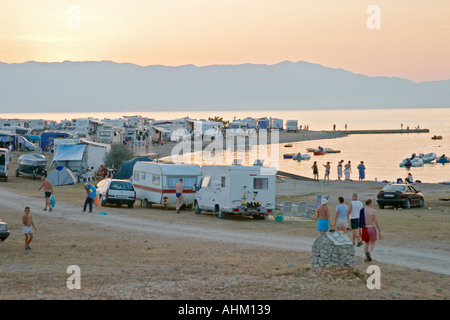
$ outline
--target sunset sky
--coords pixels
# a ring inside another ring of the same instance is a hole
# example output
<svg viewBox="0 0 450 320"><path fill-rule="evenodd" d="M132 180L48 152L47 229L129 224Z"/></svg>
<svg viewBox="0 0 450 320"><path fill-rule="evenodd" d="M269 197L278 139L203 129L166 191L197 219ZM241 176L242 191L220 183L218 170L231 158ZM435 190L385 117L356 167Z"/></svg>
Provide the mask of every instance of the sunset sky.
<svg viewBox="0 0 450 320"><path fill-rule="evenodd" d="M117 62L128 62L144 66L159 64L173 66L192 64L199 66L215 64L274 64L285 60L296 61L301 60L372 76L395 76L409 79L417 82L450 79L450 0L318 0L314 1L294 0L0 0L0 62L20 63L32 60L42 62L111 60ZM366 22L373 15L366 10L373 4L380 8L381 29L369 29ZM72 5L80 11L70 11Z"/></svg>

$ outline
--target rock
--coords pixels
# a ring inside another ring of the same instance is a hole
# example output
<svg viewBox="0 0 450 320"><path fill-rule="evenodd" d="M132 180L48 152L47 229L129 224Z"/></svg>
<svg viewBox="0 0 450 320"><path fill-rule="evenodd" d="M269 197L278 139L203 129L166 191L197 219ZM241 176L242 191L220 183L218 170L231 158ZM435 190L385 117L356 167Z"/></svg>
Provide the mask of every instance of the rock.
<svg viewBox="0 0 450 320"><path fill-rule="evenodd" d="M313 244L312 248L311 263L313 268L316 269L322 267L326 267L334 265L338 265L347 266L353 268L355 267L355 250L349 237L342 231L331 232L327 232L317 238Z"/></svg>

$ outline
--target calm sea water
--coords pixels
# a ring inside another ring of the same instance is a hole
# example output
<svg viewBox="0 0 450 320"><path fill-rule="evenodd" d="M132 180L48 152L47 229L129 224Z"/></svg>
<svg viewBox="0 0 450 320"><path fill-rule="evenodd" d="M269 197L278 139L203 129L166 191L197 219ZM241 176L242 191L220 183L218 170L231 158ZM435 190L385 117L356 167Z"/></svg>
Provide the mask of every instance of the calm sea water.
<svg viewBox="0 0 450 320"><path fill-rule="evenodd" d="M446 108L438 109L390 109L368 110L311 110L293 111L289 110L257 111L211 111L151 112L65 113L54 113L0 114L0 118L45 119L59 121L65 119L91 117L100 119L109 118L119 118L123 116L139 115L160 120L181 118L188 116L194 119L205 119L209 117L220 116L226 120L241 119L248 117L271 117L285 120L298 120L299 124L308 125L311 130L332 130L335 123L337 130L343 130L346 123L348 130L367 129L400 129L402 122L404 127L414 128L418 126L430 129L430 133L351 135L347 137L335 139L306 141L293 143L293 147L287 149L282 143L279 147L280 153L280 170L291 172L309 177L313 177L311 167L314 161L318 162L320 178L323 178L324 170L323 164L330 160L332 168L330 179L337 179L337 171L336 167L339 160L351 161L353 165L351 179L358 179L358 171L356 167L360 161L364 161L366 168L366 180L385 180L392 181L398 178L405 178L410 171L414 178L423 182L433 182L450 181L450 164L429 163L422 167L400 168L399 163L413 153L428 153L433 152L439 155L445 154L450 156L450 109ZM341 153L318 156L311 155L311 159L299 162L289 159L283 159L283 153L299 152L306 153L306 148L315 148L319 146L341 150ZM442 135L444 140L431 140L432 135Z"/></svg>

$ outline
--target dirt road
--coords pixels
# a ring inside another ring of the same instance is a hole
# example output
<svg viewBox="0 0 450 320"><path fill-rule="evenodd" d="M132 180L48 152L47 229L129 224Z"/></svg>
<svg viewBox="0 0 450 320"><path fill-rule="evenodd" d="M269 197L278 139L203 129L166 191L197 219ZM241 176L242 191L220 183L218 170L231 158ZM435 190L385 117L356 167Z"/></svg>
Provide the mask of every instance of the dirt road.
<svg viewBox="0 0 450 320"><path fill-rule="evenodd" d="M115 210L107 215L91 214L81 214L80 207L73 204L58 201L55 209L52 213L55 217L97 225L102 225L119 229L123 231L137 232L152 235L158 235L183 239L194 239L219 243L228 243L281 250L305 252L310 252L314 238L294 236L286 236L275 234L223 229L216 227L159 221L148 218L136 217L119 213ZM450 275L450 254L442 250L419 250L411 248L377 245L376 250L377 261L384 263L447 275ZM21 213L25 206L38 208L42 207L43 199L36 197L29 197L10 192L2 187L0 193L0 200L4 207ZM47 215L51 213L34 211L34 215ZM357 250L357 256L363 257L363 249ZM182 214L193 214L190 211Z"/></svg>

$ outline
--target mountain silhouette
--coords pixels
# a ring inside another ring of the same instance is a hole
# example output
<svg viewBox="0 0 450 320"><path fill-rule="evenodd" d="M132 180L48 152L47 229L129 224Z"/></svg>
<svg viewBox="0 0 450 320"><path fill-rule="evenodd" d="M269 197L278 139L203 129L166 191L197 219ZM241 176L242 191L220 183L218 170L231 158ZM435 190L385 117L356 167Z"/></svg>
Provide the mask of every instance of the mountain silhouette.
<svg viewBox="0 0 450 320"><path fill-rule="evenodd" d="M108 61L63 62L45 63L32 61L18 64L0 63L0 112L37 112L88 111L102 112L111 111L218 110L325 109L401 108L430 107L450 107L450 80L422 82L418 83L405 79L393 77L373 77L302 61L296 62L285 61L272 65L256 64L196 66L188 65L174 67L161 65L141 66L129 63L119 63Z"/></svg>

